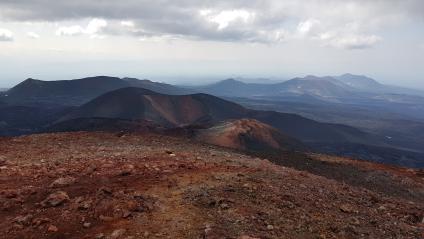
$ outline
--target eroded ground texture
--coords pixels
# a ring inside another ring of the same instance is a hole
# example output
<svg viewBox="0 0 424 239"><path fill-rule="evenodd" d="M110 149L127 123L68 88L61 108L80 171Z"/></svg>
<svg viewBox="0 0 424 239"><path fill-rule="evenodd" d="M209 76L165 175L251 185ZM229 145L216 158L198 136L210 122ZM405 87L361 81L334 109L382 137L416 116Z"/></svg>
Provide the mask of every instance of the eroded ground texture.
<svg viewBox="0 0 424 239"><path fill-rule="evenodd" d="M6 238L159 238L238 238L242 239L265 238L424 238L423 230L424 200L388 194L323 177L273 164L266 160L256 158L221 148L170 137L153 135L130 135L99 133L61 133L0 139L0 238ZM403 179L414 182L414 190L422 190L422 177L410 179L407 174Z"/></svg>

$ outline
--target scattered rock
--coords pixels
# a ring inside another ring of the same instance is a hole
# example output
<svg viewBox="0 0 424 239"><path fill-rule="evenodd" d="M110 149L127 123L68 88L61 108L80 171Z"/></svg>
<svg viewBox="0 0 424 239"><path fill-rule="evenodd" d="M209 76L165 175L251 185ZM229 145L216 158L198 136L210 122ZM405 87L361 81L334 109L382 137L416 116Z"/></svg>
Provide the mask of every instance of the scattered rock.
<svg viewBox="0 0 424 239"><path fill-rule="evenodd" d="M112 194L112 189L111 189L107 187L101 187L99 190L100 193L107 194L109 195Z"/></svg>
<svg viewBox="0 0 424 239"><path fill-rule="evenodd" d="M124 210L122 214L123 219L124 218L127 218L131 216L132 214L130 211L126 210Z"/></svg>
<svg viewBox="0 0 424 239"><path fill-rule="evenodd" d="M76 179L73 177L67 176L69 177L62 177L57 179L50 184L50 187L54 188L55 187L63 187L68 186L76 182Z"/></svg>
<svg viewBox="0 0 424 239"><path fill-rule="evenodd" d="M28 215L22 216L22 215L15 218L14 221L16 223L22 225L28 225L30 224L33 217L33 215L29 214Z"/></svg>
<svg viewBox="0 0 424 239"><path fill-rule="evenodd" d="M260 238L248 236L247 235L243 235L238 238L239 239L260 239Z"/></svg>
<svg viewBox="0 0 424 239"><path fill-rule="evenodd" d="M60 205L66 202L70 199L67 193L63 191L59 191L49 195L45 200L41 202L41 205L45 207L55 207Z"/></svg>
<svg viewBox="0 0 424 239"><path fill-rule="evenodd" d="M230 208L230 206L226 203L222 203L221 205L220 203L220 208L224 210L226 210Z"/></svg>
<svg viewBox="0 0 424 239"><path fill-rule="evenodd" d="M91 223L87 222L85 222L84 224L83 222L83 227L86 228L90 228L91 227Z"/></svg>
<svg viewBox="0 0 424 239"><path fill-rule="evenodd" d="M7 164L7 161L5 157L4 156L0 156L0 166L3 166Z"/></svg>
<svg viewBox="0 0 424 239"><path fill-rule="evenodd" d="M352 218L351 223L354 225L360 225L360 220L359 219L355 217L356 218Z"/></svg>
<svg viewBox="0 0 424 239"><path fill-rule="evenodd" d="M205 227L204 232L204 236L202 237L207 238L208 238L209 234L210 235L212 231L212 226L210 224L206 224Z"/></svg>
<svg viewBox="0 0 424 239"><path fill-rule="evenodd" d="M359 212L355 210L351 205L347 204L344 204L340 206L340 210L345 213L356 213Z"/></svg>
<svg viewBox="0 0 424 239"><path fill-rule="evenodd" d="M89 210L87 209L91 208L92 202L91 200L85 200L81 197L80 197L76 199L75 203L77 204L77 208L80 210Z"/></svg>
<svg viewBox="0 0 424 239"><path fill-rule="evenodd" d="M5 198L10 199L17 198L19 194L20 193L16 190L5 190L7 191L2 191L1 194L3 194Z"/></svg>
<svg viewBox="0 0 424 239"><path fill-rule="evenodd" d="M32 225L36 227L40 226L41 225L52 221L48 218L36 218L32 220Z"/></svg>
<svg viewBox="0 0 424 239"><path fill-rule="evenodd" d="M274 228L274 226L272 225L267 225L267 229L269 230L273 230Z"/></svg>
<svg viewBox="0 0 424 239"><path fill-rule="evenodd" d="M127 176L132 174L135 168L135 166L133 165L125 165L123 169L120 171L119 176Z"/></svg>
<svg viewBox="0 0 424 239"><path fill-rule="evenodd" d="M49 232L53 232L51 233L57 232L60 230L54 225L50 225L47 230Z"/></svg>
<svg viewBox="0 0 424 239"><path fill-rule="evenodd" d="M102 233L98 234L97 234L95 238L98 239L104 239L106 236Z"/></svg>
<svg viewBox="0 0 424 239"><path fill-rule="evenodd" d="M109 239L117 239L122 236L126 233L126 230L124 229L116 229L118 230L114 230L108 238Z"/></svg>
<svg viewBox="0 0 424 239"><path fill-rule="evenodd" d="M102 215L100 215L99 218L101 220L107 222L113 221L113 217L106 216Z"/></svg>
<svg viewBox="0 0 424 239"><path fill-rule="evenodd" d="M282 202L282 206L283 206L287 208L291 209L295 208L295 204L290 201L284 201Z"/></svg>

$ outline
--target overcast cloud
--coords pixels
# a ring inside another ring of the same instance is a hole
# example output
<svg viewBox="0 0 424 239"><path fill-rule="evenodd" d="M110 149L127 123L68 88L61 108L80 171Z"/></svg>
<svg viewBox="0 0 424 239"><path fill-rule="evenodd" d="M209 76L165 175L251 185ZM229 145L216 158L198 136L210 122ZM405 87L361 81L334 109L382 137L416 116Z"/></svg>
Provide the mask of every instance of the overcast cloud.
<svg viewBox="0 0 424 239"><path fill-rule="evenodd" d="M187 64L188 70L195 69L203 74L236 72L241 73L255 70L254 74L332 74L347 71L395 79L400 75L409 75L412 82L417 82L422 68L418 63L423 61L422 53L424 38L424 1L419 0L212 0L33 0L0 0L0 60L9 66L6 71L0 72L0 77L18 78L24 72L14 73L21 63L33 60L43 72L49 72L48 67L52 67L51 61L70 59L78 63L89 59L111 61L118 59L134 59L149 62L168 62L168 68L175 66L175 70L166 74L180 73L183 68L177 64ZM72 71L82 74L93 74L105 69L89 71L78 66ZM194 67L199 62L209 62L208 66ZM12 63L13 57L18 63Z"/></svg>
<svg viewBox="0 0 424 239"><path fill-rule="evenodd" d="M69 26L60 26L56 33L60 36L122 34L137 36L150 37L170 36L189 39L221 41L237 41L271 43L279 42L301 37L313 37L323 44L348 49L359 49L371 47L383 39L374 32L387 25L410 19L419 20L424 16L424 1L418 0L348 0L344 1L334 0L236 0L232 1L222 0L201 1L197 0L157 0L153 1L137 0L125 0L117 1L113 0L95 1L78 0L66 1L32 0L17 1L13 0L2 0L0 4L0 19L4 21L35 22L39 21L58 22L85 19L93 19L90 26L73 25ZM120 22L131 22L131 27L121 25L122 29L117 28Z"/></svg>

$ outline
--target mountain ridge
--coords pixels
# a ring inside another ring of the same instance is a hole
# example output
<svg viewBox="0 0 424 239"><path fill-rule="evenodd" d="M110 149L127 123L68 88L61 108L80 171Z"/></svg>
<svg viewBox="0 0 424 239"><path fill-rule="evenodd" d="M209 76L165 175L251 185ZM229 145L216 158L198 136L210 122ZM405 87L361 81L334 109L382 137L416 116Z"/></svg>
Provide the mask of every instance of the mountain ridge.
<svg viewBox="0 0 424 239"><path fill-rule="evenodd" d="M154 82L146 80L140 80L133 78L122 78L106 76L96 76L70 80L46 81L38 80L30 78L20 83L7 91L3 97L3 100L19 104L34 104L38 103L57 104L76 106L83 104L96 97L108 92L122 88L135 86L153 90L164 93L171 94L187 93L191 91L182 89L172 85Z"/></svg>

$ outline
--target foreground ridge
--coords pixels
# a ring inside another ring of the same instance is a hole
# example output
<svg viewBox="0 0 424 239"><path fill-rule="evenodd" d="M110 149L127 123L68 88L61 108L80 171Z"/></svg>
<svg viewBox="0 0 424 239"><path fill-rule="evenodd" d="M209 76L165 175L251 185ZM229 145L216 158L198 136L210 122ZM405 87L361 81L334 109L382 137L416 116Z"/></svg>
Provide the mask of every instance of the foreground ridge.
<svg viewBox="0 0 424 239"><path fill-rule="evenodd" d="M13 138L0 138L1 157L0 186L0 232L3 238L422 238L424 203L392 197L311 174L276 165L264 160L217 147L172 137L150 134L128 135L124 134L79 132L35 135Z"/></svg>

